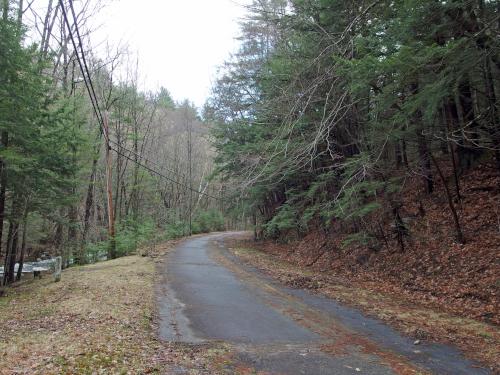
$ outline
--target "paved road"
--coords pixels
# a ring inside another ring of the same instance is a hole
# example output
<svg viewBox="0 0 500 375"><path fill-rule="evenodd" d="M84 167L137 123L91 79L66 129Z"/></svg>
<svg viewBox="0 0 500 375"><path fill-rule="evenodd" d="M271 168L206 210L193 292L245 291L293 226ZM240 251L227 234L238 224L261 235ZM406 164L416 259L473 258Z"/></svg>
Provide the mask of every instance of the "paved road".
<svg viewBox="0 0 500 375"><path fill-rule="evenodd" d="M448 346L432 344L414 345L412 339L403 336L379 321L366 317L358 311L341 305L332 300L317 296L301 290L290 289L279 285L248 266L243 265L225 249L224 238L235 234L225 233L194 238L183 242L169 255L165 267L164 280L158 299L160 310L160 336L165 340L192 343L200 343L210 341L224 341L234 346L240 362L259 371L275 374L338 374L405 374L420 373L464 375L485 374L489 372L464 359L458 351Z"/></svg>

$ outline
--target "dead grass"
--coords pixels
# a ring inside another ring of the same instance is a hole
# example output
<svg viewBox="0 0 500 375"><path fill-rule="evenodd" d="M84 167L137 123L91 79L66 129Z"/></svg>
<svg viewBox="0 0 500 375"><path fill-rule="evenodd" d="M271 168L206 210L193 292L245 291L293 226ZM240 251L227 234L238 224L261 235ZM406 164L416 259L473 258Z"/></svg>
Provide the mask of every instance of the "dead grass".
<svg viewBox="0 0 500 375"><path fill-rule="evenodd" d="M87 266L67 269L63 273L61 282L55 283L49 275L40 280L24 282L8 289L6 297L0 298L0 374L127 374L172 373L175 368L191 374L210 374L225 373L219 366L220 360L228 351L224 345L192 346L161 342L156 338L154 318L155 312L154 288L155 276L155 259L143 256L130 256ZM168 250L169 246L163 244L155 253L156 257Z"/></svg>
<svg viewBox="0 0 500 375"><path fill-rule="evenodd" d="M160 371L161 365L151 360L161 347L152 334L151 326L154 299L152 291L154 268L152 260L144 257L131 256L89 266L72 268L65 271L61 282L56 283L48 276L41 280L22 284L9 290L6 298L0 301L0 368L7 373L98 373L107 370L117 373L125 373L132 368L141 373Z"/></svg>

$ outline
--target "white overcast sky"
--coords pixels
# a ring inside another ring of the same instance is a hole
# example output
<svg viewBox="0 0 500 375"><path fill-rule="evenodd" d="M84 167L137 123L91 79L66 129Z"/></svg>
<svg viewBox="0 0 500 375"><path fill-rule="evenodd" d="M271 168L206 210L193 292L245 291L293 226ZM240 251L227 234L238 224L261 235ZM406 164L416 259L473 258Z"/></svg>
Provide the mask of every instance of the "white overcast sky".
<svg viewBox="0 0 500 375"><path fill-rule="evenodd" d="M198 106L202 106L209 94L211 82L215 76L217 67L237 49L238 20L244 16L245 10L243 6L245 0L114 0L100 12L95 21L100 27L93 38L92 45L98 45L106 39L112 45L128 45L130 52L138 55L140 79L144 89L155 90L162 86L168 89L176 101L191 100Z"/></svg>
<svg viewBox="0 0 500 375"><path fill-rule="evenodd" d="M90 20L88 27L94 30L90 36L90 40L94 53L104 59L106 44L115 49L126 47L131 54L128 62L134 67L138 57L139 79L139 89L155 91L163 86L168 89L176 102L188 99L201 108L209 94L211 84L216 75L217 69L238 47L238 43L235 39L239 33L239 20L245 16L245 5L251 0L102 0L106 5L97 15ZM35 0L31 6L43 18L47 8L48 0ZM73 0L77 13L81 6L81 0ZM122 75L126 68L122 66ZM26 18L32 19L27 13Z"/></svg>

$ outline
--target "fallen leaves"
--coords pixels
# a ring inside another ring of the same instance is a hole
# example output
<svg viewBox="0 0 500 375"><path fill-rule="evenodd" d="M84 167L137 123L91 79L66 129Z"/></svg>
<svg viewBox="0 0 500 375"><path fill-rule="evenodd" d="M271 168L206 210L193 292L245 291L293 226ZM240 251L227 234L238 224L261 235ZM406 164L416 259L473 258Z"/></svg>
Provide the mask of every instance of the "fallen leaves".
<svg viewBox="0 0 500 375"><path fill-rule="evenodd" d="M500 330L493 325L430 308L424 304L419 303L404 293L387 292L375 287L375 283L362 282L330 272L321 271L302 267L284 260L271 251L267 252L264 246L259 246L260 250L249 247L254 244L249 241L233 241L232 245L234 254L244 261L258 268L288 286L308 289L362 310L368 314L387 322L404 333L415 338L415 342L425 340L432 340L456 344L471 357L490 366L496 367L500 356Z"/></svg>
<svg viewBox="0 0 500 375"><path fill-rule="evenodd" d="M8 290L8 296L0 298L0 374L147 374L170 373L172 369L184 369L194 374L208 374L227 373L216 369L212 364L218 356L226 352L226 348L218 344L214 347L191 347L157 340L154 329L155 301L154 293L155 273L155 261L149 257L131 256L83 267L76 267L65 270L61 282L56 284L49 278L22 284ZM159 255L171 249L171 242L157 247Z"/></svg>
<svg viewBox="0 0 500 375"><path fill-rule="evenodd" d="M408 332L426 332L421 335L455 343L489 363L500 363L499 343L500 305L499 295L500 255L500 177L494 166L485 164L468 171L460 178L461 200L455 203L466 244L455 243L453 224L441 181L436 181L435 194L422 195L416 177L409 178L401 197L401 214L408 223L411 235L406 243L405 252L401 252L395 240L390 237L391 211L383 209L366 218L365 222L377 224L386 234L386 243L376 251L356 244L346 248L340 245L347 235L348 225L333 221L329 236L321 231L312 231L302 239L285 244L268 241L256 243L252 241L235 242L230 246L244 248L236 251L240 256L278 278L288 286L313 290L362 308ZM444 175L452 176L451 166L443 163Z"/></svg>

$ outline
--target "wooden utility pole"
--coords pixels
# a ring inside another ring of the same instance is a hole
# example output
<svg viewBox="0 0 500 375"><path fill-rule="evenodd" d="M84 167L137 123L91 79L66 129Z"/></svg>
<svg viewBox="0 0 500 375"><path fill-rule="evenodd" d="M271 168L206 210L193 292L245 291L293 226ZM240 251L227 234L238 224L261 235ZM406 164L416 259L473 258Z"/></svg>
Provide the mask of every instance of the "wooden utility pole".
<svg viewBox="0 0 500 375"><path fill-rule="evenodd" d="M103 116L103 122L105 134L106 148L106 182L107 198L108 220L108 230L109 240L108 257L112 259L116 258L116 246L115 233L114 212L113 207L112 184L112 171L111 148L109 140L109 130L107 113L105 112Z"/></svg>
<svg viewBox="0 0 500 375"><path fill-rule="evenodd" d="M193 211L192 202L193 197L192 192L193 192L192 181L192 133L190 114L189 109L190 111L189 103L186 101L183 106L183 117L185 126L187 133L187 145L188 167L188 178L189 180L187 184L188 193L188 197L189 225L189 230L188 235L191 236L192 234L192 209Z"/></svg>
<svg viewBox="0 0 500 375"><path fill-rule="evenodd" d="M189 119L188 120L188 148L189 170L189 234L191 237L192 233L192 200L193 196L192 195L193 191L192 184L192 144L191 123Z"/></svg>

